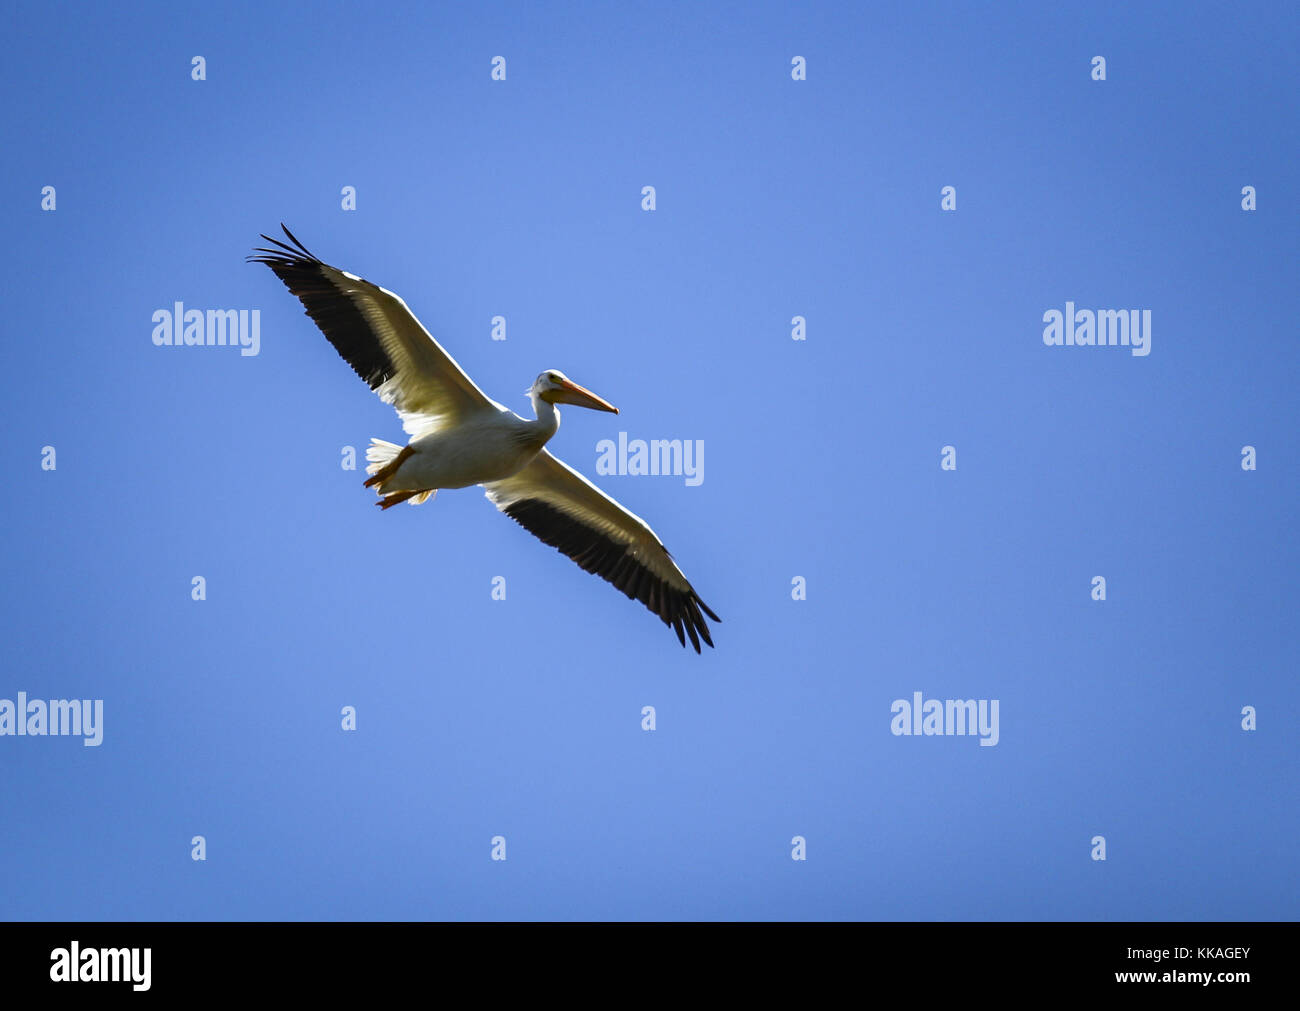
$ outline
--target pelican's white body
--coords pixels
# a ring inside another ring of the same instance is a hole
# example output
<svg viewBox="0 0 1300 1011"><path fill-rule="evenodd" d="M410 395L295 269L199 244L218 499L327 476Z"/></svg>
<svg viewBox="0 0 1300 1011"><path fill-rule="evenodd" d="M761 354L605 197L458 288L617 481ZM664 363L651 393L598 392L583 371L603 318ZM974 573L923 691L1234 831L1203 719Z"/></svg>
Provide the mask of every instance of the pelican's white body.
<svg viewBox="0 0 1300 1011"><path fill-rule="evenodd" d="M410 452L396 471L375 489L384 495L395 492L461 488L505 479L515 474L532 461L558 429L559 413L550 402L533 396L538 420L526 420L498 403L464 418L455 427L439 428L412 438L409 444ZM372 458L384 462L395 457L401 448L375 440L386 451Z"/></svg>

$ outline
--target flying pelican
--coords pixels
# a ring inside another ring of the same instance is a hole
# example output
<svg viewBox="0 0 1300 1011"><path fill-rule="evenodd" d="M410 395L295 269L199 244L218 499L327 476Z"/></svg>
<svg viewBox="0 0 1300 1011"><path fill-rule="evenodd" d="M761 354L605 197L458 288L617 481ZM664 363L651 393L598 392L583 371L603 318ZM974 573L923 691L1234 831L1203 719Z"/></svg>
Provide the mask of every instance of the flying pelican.
<svg viewBox="0 0 1300 1011"><path fill-rule="evenodd" d="M684 647L688 635L697 654L701 642L714 646L704 616L721 621L699 596L650 527L544 448L559 427L558 402L618 414L617 408L554 369L540 373L528 391L537 418L528 421L486 396L437 342L396 294L318 260L281 224L289 244L262 234L271 247L258 247L248 261L267 264L296 298L340 355L382 400L395 408L410 439L406 447L371 438L365 487L375 487L382 510L401 502L424 503L440 489L482 485L494 506L539 538L642 604L673 629Z"/></svg>

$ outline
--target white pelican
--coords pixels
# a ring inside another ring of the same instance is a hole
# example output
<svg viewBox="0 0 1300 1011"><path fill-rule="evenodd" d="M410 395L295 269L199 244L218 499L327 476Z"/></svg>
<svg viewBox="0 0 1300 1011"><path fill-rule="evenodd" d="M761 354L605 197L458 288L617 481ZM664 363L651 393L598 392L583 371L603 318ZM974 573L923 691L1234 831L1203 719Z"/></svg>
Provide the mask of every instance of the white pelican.
<svg viewBox="0 0 1300 1011"><path fill-rule="evenodd" d="M559 427L557 402L617 413L616 408L554 369L539 374L528 392L537 419L528 421L486 396L433 338L397 295L317 259L281 224L290 244L262 235L274 248L258 247L248 261L267 264L294 295L340 355L383 401L394 406L410 439L405 447L374 438L367 452L367 487L375 487L382 509L404 501L420 505L439 490L481 484L495 506L542 540L645 606L673 629L684 647L687 635L698 654L701 640L713 647L705 616L720 621L698 595L650 527L544 448Z"/></svg>

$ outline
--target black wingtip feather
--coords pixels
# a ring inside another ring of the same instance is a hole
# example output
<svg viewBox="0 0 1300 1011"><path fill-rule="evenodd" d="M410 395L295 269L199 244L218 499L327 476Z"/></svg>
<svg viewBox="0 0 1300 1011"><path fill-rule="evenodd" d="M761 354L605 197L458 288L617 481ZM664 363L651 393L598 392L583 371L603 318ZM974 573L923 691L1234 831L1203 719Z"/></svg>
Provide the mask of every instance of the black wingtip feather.
<svg viewBox="0 0 1300 1011"><path fill-rule="evenodd" d="M301 253L312 260L318 262L322 262L304 246L287 227L282 221L281 227L285 234Z"/></svg>
<svg viewBox="0 0 1300 1011"><path fill-rule="evenodd" d="M700 641L693 618L688 611L687 618L684 622L678 619L680 624L684 624L692 643L694 650L698 655L701 651Z"/></svg>
<svg viewBox="0 0 1300 1011"><path fill-rule="evenodd" d="M248 256L246 262L261 262L270 264L274 262L305 264L319 264L323 262L308 250L282 222L281 227L291 244L264 233L260 233L261 238L276 248L258 247L254 251L265 255L259 256Z"/></svg>
<svg viewBox="0 0 1300 1011"><path fill-rule="evenodd" d="M672 614L672 624L680 643L684 648L685 644L685 637L682 618L680 614ZM691 637L694 638L694 632Z"/></svg>

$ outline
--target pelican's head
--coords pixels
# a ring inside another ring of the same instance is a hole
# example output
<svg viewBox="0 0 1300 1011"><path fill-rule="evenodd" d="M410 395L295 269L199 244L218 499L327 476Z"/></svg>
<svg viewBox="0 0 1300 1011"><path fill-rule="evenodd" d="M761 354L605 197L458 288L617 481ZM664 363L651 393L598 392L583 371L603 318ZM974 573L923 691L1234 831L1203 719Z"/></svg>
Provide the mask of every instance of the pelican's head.
<svg viewBox="0 0 1300 1011"><path fill-rule="evenodd" d="M552 404L564 403L618 414L618 409L590 391L572 381L560 371L552 369L540 374L529 391L529 395Z"/></svg>

